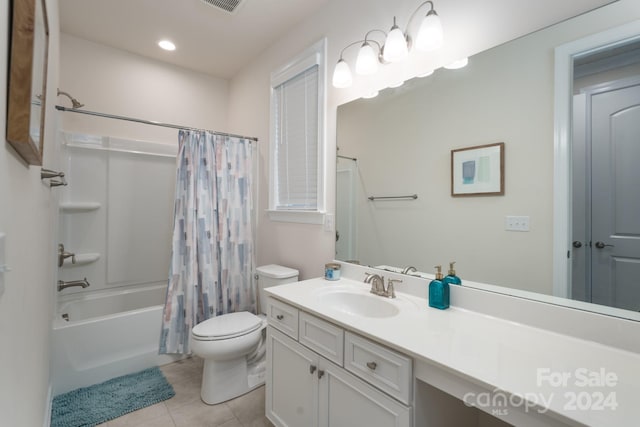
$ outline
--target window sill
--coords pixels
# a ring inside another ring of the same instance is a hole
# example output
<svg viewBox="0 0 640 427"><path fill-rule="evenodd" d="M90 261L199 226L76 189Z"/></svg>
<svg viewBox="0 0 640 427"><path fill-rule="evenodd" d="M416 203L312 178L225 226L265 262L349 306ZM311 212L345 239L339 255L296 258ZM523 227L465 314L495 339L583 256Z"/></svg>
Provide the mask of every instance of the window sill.
<svg viewBox="0 0 640 427"><path fill-rule="evenodd" d="M270 220L274 221L283 222L314 224L324 224L324 217L325 213L320 211L281 210L267 210L268 215Z"/></svg>

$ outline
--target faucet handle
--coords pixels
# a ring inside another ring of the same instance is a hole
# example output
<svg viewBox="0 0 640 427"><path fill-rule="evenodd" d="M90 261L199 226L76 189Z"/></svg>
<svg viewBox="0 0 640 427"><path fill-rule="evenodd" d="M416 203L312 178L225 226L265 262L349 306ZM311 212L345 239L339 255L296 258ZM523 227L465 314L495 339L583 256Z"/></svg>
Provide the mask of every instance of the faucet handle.
<svg viewBox="0 0 640 427"><path fill-rule="evenodd" d="M396 298L394 287L394 283L401 283L404 281L401 279L388 279L388 284L386 292L386 296L390 298Z"/></svg>

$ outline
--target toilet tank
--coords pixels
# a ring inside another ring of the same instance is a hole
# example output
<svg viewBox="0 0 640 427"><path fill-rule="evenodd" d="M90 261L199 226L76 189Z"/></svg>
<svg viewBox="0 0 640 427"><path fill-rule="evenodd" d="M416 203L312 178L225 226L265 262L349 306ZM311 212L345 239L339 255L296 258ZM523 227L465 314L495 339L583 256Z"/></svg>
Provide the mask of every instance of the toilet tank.
<svg viewBox="0 0 640 427"><path fill-rule="evenodd" d="M297 282L299 273L298 270L274 264L262 266L256 268L258 279L259 309L261 313L264 313L266 309L266 293L262 290L268 287L280 285L288 283Z"/></svg>

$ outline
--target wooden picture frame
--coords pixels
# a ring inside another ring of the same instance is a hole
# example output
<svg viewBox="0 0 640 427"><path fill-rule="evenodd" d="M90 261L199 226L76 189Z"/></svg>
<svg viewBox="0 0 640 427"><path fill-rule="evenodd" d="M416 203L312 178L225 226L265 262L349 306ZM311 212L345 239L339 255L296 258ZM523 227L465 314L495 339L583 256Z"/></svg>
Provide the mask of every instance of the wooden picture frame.
<svg viewBox="0 0 640 427"><path fill-rule="evenodd" d="M11 0L12 17L11 22L10 55L8 82L7 115L7 140L24 160L30 165L42 165L44 133L49 32L47 12L45 0Z"/></svg>
<svg viewBox="0 0 640 427"><path fill-rule="evenodd" d="M482 196L489 196L504 195L504 153L505 143L490 144L451 150L451 197Z"/></svg>

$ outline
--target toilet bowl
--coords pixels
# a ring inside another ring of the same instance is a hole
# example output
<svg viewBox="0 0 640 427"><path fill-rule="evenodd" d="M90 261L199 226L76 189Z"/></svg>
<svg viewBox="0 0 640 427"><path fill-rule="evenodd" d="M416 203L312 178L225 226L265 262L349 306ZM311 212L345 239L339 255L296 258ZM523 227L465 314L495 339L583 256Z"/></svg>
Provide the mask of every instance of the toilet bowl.
<svg viewBox="0 0 640 427"><path fill-rule="evenodd" d="M208 404L217 404L234 398L250 391L264 383L265 334L267 323L266 318L263 314L257 315L245 311L221 315L202 322L192 328L190 339L190 348L194 354L204 359L201 393L202 400ZM299 271L277 265L257 267L259 304L261 312L266 308L266 299L263 288L297 281Z"/></svg>

